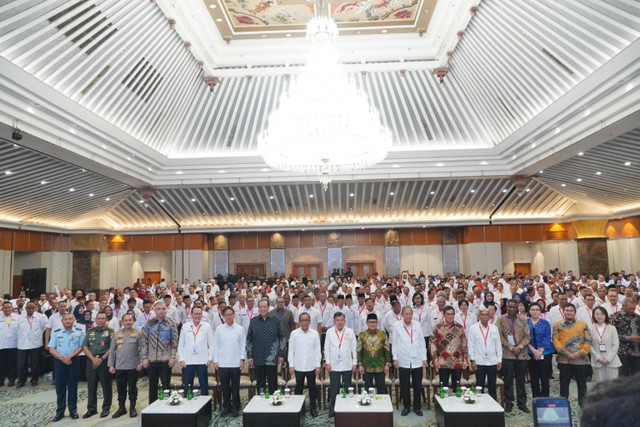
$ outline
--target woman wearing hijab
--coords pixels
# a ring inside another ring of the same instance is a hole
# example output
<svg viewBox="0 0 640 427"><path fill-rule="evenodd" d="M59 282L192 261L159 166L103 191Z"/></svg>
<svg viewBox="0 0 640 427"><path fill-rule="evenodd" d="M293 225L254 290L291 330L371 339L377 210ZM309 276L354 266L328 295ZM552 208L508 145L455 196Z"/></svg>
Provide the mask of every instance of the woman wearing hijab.
<svg viewBox="0 0 640 427"><path fill-rule="evenodd" d="M494 298L494 294L491 292L486 292L484 297L484 301L483 303L486 308L487 308L492 305L493 306L494 306L496 310L496 313L499 317L499 314L500 316L502 311L500 306L495 302Z"/></svg>
<svg viewBox="0 0 640 427"><path fill-rule="evenodd" d="M120 325L118 319L114 316L113 315L112 307L107 305L104 309L104 311L107 316L107 324L106 326L112 329L116 332L120 329Z"/></svg>

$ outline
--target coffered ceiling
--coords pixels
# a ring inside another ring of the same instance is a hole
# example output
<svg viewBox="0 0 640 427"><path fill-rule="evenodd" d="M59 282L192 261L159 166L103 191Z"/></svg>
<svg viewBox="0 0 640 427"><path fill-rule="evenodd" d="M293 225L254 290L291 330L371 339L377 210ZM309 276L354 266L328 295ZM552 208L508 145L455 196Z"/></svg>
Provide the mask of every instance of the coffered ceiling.
<svg viewBox="0 0 640 427"><path fill-rule="evenodd" d="M640 6L633 0L544 1L533 3L524 0L332 2L328 5L342 32L337 43L343 65L382 113L382 121L393 133L393 148L386 160L374 168L336 176L328 192L322 192L314 176L292 175L269 169L256 151L258 137L290 81L304 63L309 44L300 35L315 6L301 1L179 0L13 0L0 5L0 136L3 140L0 167L13 172L32 162L44 173L28 179L22 174L0 175L8 185L0 194L0 220L11 226L43 226L73 230L92 229L127 230L175 228L323 227L393 224L433 224L466 221L556 220L584 216L611 216L640 209L640 194L634 185L640 111ZM59 189L42 192L43 175L60 175ZM434 187L451 194L424 209ZM512 177L527 176L528 189L515 190ZM432 71L440 66L449 68L442 84ZM11 129L17 125L25 137L20 141L11 141ZM211 92L204 77L215 77L220 81ZM252 23L238 18L249 14L257 19ZM89 202L75 197L100 194Z"/></svg>

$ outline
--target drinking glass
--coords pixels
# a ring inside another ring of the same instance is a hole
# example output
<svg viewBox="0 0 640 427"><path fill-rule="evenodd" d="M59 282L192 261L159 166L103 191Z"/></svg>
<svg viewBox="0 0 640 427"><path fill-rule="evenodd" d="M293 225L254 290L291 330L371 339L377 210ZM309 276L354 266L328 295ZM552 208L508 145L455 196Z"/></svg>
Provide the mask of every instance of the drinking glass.
<svg viewBox="0 0 640 427"><path fill-rule="evenodd" d="M354 388L352 387L348 387L348 394L349 398L353 398L354 396Z"/></svg>

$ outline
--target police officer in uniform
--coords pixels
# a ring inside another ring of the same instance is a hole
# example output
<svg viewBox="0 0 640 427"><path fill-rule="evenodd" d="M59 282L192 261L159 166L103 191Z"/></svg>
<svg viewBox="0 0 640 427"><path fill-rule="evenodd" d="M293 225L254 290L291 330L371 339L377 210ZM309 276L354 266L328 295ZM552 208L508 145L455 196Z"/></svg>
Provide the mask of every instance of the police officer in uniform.
<svg viewBox="0 0 640 427"><path fill-rule="evenodd" d="M54 371L56 380L55 384L57 399L57 404L56 415L52 422L57 422L63 418L66 407L67 393L68 390L68 405L71 419L78 419L77 408L77 396L79 363L77 355L82 351L82 344L84 337L84 332L82 329L73 327L75 319L72 313L66 313L62 318L62 322L63 328L56 329L52 332L48 344L49 351L54 359Z"/></svg>
<svg viewBox="0 0 640 427"><path fill-rule="evenodd" d="M117 386L119 409L113 414L112 418L117 418L127 413L126 409L127 385L129 390L130 409L129 412L131 419L137 416L136 406L137 394L137 383L138 372L143 369L142 362L140 355L141 333L138 329L134 329L134 317L131 313L127 313L122 318L122 327L115 336L111 343L108 360L109 372L115 374L115 378Z"/></svg>
<svg viewBox="0 0 640 427"><path fill-rule="evenodd" d="M83 416L85 419L97 414L97 392L98 382L100 383L103 395L103 402L102 411L99 417L104 418L109 415L112 402L112 383L113 379L108 369L107 362L112 339L114 335L114 330L106 326L107 316L105 312L99 312L96 316L95 327L88 330L83 343L83 348L87 358L86 374L88 390L87 412Z"/></svg>

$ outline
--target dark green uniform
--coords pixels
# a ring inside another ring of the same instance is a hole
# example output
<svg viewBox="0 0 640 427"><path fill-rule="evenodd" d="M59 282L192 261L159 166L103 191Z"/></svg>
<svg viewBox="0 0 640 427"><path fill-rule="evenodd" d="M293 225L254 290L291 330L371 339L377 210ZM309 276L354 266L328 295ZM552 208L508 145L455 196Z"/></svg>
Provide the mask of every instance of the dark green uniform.
<svg viewBox="0 0 640 427"><path fill-rule="evenodd" d="M88 412L97 413L97 387L99 382L102 388L103 398L102 412L107 414L110 410L112 402L112 384L113 378L108 370L107 357L104 356L109 350L114 334L114 329L105 326L103 327L95 327L88 330L82 346L86 346L94 357L102 359L100 365L96 368L93 367L93 363L87 359L87 369L86 374L88 386L88 399L87 408Z"/></svg>

